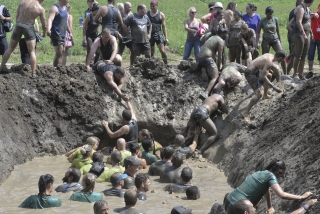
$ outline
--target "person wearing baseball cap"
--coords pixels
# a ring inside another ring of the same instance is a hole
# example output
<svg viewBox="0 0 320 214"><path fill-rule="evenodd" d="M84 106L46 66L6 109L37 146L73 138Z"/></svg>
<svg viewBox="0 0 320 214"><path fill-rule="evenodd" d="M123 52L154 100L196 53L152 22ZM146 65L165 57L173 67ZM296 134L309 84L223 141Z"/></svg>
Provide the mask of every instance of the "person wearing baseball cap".
<svg viewBox="0 0 320 214"><path fill-rule="evenodd" d="M135 187L135 175L136 173L139 169L140 163L141 165L141 160L138 158L134 156L128 156L124 161L125 170L124 174L126 174L129 176L124 179L124 184L123 189L129 189L133 187Z"/></svg>
<svg viewBox="0 0 320 214"><path fill-rule="evenodd" d="M103 192L105 196L113 196L124 197L125 192L122 188L124 184L124 179L128 177L128 175L126 174L122 174L118 172L116 172L111 176L110 180L112 184L112 188L104 190Z"/></svg>
<svg viewBox="0 0 320 214"><path fill-rule="evenodd" d="M188 209L182 206L177 206L175 207L171 210L171 214L190 214L192 213L192 209Z"/></svg>

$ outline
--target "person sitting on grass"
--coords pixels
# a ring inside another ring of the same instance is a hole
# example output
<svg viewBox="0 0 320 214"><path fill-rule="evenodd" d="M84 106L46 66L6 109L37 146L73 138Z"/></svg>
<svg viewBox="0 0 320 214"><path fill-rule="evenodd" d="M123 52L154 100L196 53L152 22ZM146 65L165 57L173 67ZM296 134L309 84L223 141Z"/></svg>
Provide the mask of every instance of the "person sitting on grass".
<svg viewBox="0 0 320 214"><path fill-rule="evenodd" d="M198 187L196 186L192 186L186 189L186 195L189 200L196 200L200 198L200 191Z"/></svg>
<svg viewBox="0 0 320 214"><path fill-rule="evenodd" d="M168 185L164 187L164 191L168 191L170 193L174 192L175 193L186 193L186 190L193 185L190 184L191 181L193 172L191 168L189 167L184 167L181 172L180 181L179 183L171 184Z"/></svg>
<svg viewBox="0 0 320 214"><path fill-rule="evenodd" d="M45 174L40 176L38 184L39 191L39 195L32 195L25 199L19 207L24 208L39 209L55 207L61 207L61 200L59 197L53 196L50 195L53 189L53 184L54 180L53 176L49 174Z"/></svg>
<svg viewBox="0 0 320 214"><path fill-rule="evenodd" d="M164 171L160 173L160 182L165 183L179 183L180 181L180 177L182 169L183 159L183 155L180 153L176 153L173 155L172 162L172 166L167 166Z"/></svg>
<svg viewBox="0 0 320 214"><path fill-rule="evenodd" d="M62 180L64 184L59 185L55 190L56 192L60 192L64 193L72 191L77 192L77 191L81 191L83 188L81 184L79 182L81 175L80 170L76 168L69 168L65 174L64 178Z"/></svg>
<svg viewBox="0 0 320 214"><path fill-rule="evenodd" d="M112 168L108 169L106 169L106 166L104 171L96 180L96 182L110 182L110 179L113 174L117 172L122 173L124 173L125 169L124 167L120 165L120 160L121 162L122 157L121 153L117 150L113 150L111 154L111 162Z"/></svg>
<svg viewBox="0 0 320 214"><path fill-rule="evenodd" d="M171 166L172 166L172 164L171 160L173 156L174 152L175 151L173 147L169 146L168 146L164 148L163 147L161 154L162 160L160 160L156 162L153 163L149 168L148 174L154 176L160 176L160 173L164 171L166 167Z"/></svg>
<svg viewBox="0 0 320 214"><path fill-rule="evenodd" d="M137 191L138 199L143 201L147 200L146 193L148 190L149 192L150 183L151 185L149 177L147 173L138 173L135 178L135 185L137 189Z"/></svg>
<svg viewBox="0 0 320 214"><path fill-rule="evenodd" d="M125 192L126 191L121 188L124 186L124 182L123 179L124 179L129 175L125 174L122 174L118 172L116 172L110 177L111 185L112 183L112 188L104 190L103 192L105 196L113 196L124 197Z"/></svg>
<svg viewBox="0 0 320 214"><path fill-rule="evenodd" d="M100 151L96 152L95 152L92 157L93 162L89 164L82 166L80 169L81 174L84 175L88 173L92 173L93 174L97 177L99 177L104 171L104 170L108 169L108 168L104 166L103 160L104 156L102 152Z"/></svg>
<svg viewBox="0 0 320 214"><path fill-rule="evenodd" d="M139 167L140 169L144 169L147 168L147 164L146 160L141 158L142 156L142 154L140 150L140 146L136 143L132 143L134 144L131 144L130 149L131 155L140 159L141 161L141 163Z"/></svg>
<svg viewBox="0 0 320 214"><path fill-rule="evenodd" d="M91 203L99 200L103 200L103 196L101 193L95 192L94 191L96 176L90 173L87 173L87 174L83 176L82 182L83 190L79 191L81 192L76 192L71 195L69 199L70 200L72 201L87 202Z"/></svg>
<svg viewBox="0 0 320 214"><path fill-rule="evenodd" d="M80 157L76 159L74 159L71 165L71 167L78 168L76 169L81 169L81 167L92 163L91 154L92 156L92 147L89 145L84 145L80 150L82 157Z"/></svg>
<svg viewBox="0 0 320 214"><path fill-rule="evenodd" d="M76 159L82 157L81 152L81 150L82 146L71 150L65 154L65 155L70 163L72 163L74 159ZM99 145L100 141L101 140L97 137L93 136L86 138L86 144L91 145L92 147L92 154L95 153Z"/></svg>
<svg viewBox="0 0 320 214"><path fill-rule="evenodd" d="M153 143L153 139L149 138L147 138L142 141L142 144L144 151L142 151L142 158L146 160L147 164L147 165L151 165L153 163L157 161L157 157L151 153L154 147Z"/></svg>

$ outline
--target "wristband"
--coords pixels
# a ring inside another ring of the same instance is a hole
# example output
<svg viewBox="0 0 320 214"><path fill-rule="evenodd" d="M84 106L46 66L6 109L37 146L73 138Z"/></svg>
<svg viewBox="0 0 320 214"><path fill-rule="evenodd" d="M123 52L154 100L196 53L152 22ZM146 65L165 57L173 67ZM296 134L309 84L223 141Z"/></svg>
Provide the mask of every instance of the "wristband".
<svg viewBox="0 0 320 214"><path fill-rule="evenodd" d="M304 205L301 207L305 210L307 210L309 208L305 205Z"/></svg>
<svg viewBox="0 0 320 214"><path fill-rule="evenodd" d="M268 204L268 208L270 208L274 206L272 204Z"/></svg>

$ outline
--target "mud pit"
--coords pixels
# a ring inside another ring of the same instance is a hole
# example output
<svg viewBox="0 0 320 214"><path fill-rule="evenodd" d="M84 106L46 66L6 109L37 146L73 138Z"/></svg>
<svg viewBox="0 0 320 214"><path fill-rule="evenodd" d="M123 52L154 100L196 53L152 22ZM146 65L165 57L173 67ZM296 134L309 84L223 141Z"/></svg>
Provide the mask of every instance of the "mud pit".
<svg viewBox="0 0 320 214"><path fill-rule="evenodd" d="M82 144L86 136L95 135L103 139L102 146L113 144L104 131L100 123L101 119L109 120L114 131L121 125L121 112L125 107L123 102L119 102L111 98L112 92L101 77L91 72L87 72L85 66L72 64L71 66L54 68L45 66L39 66L39 78L34 80L29 77L30 73L29 67L13 66L10 73L0 75L0 90L2 101L0 105L0 119L1 123L0 132L0 166L2 170L0 181L3 182L13 169L14 165L25 162L36 156L61 154L69 149ZM308 190L319 194L317 190L320 185L318 180L319 132L319 96L318 96L320 77L316 76L304 83L284 76L281 84L285 90L281 95L271 91L272 96L271 100L262 100L251 110L251 123L245 123L239 115L250 99L252 91L244 80L234 90L227 93L226 98L230 113L226 116L218 113L213 116L219 133L219 138L212 147L205 152L204 156L220 166L225 172L228 177L229 182L236 186L240 184L248 174L267 165L271 158L283 159L287 163L288 173L285 180L281 185L285 191L300 194ZM125 90L131 97L133 106L138 118L139 128L148 128L159 142L165 145L170 144L175 134L182 132L189 118L191 111L203 102L197 97L206 85L199 74L189 73L191 62L184 62L178 66L166 66L157 59L148 60L140 59L135 67L130 69ZM273 201L276 210L282 213L287 213L300 205L299 202L293 202L282 200L274 196ZM259 214L265 211L265 202L262 202L258 211ZM201 134L200 139L200 144L207 138L206 134ZM320 206L316 205L311 212L320 210Z"/></svg>

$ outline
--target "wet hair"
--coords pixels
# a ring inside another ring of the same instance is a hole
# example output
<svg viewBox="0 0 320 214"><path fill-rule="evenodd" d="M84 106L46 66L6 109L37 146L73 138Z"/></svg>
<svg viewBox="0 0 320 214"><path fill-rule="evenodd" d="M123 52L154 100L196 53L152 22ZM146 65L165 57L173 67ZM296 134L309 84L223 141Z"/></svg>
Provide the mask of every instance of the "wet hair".
<svg viewBox="0 0 320 214"><path fill-rule="evenodd" d="M179 168L183 163L183 155L179 152L175 152L177 153L174 153L172 160L171 159L172 164L175 168Z"/></svg>
<svg viewBox="0 0 320 214"><path fill-rule="evenodd" d="M68 2L66 6L66 7L68 11L72 9L72 7Z"/></svg>
<svg viewBox="0 0 320 214"><path fill-rule="evenodd" d="M173 147L172 146L168 146L164 148L163 149L163 158L166 159L170 159L174 153L175 151Z"/></svg>
<svg viewBox="0 0 320 214"><path fill-rule="evenodd" d="M135 184L136 188L140 188L142 184L142 183L146 183L149 178L149 175L146 173L138 173L135 178Z"/></svg>
<svg viewBox="0 0 320 214"><path fill-rule="evenodd" d="M83 146L80 148L80 151L83 157L83 159L85 159L89 157L92 151L92 146L87 144Z"/></svg>
<svg viewBox="0 0 320 214"><path fill-rule="evenodd" d="M270 6L268 6L265 10L265 14L272 13L274 12L273 8Z"/></svg>
<svg viewBox="0 0 320 214"><path fill-rule="evenodd" d="M89 193L93 192L95 185L96 176L90 173L86 173L88 174L84 175L82 179L83 183L85 183L85 188L81 191L86 192L91 192Z"/></svg>
<svg viewBox="0 0 320 214"><path fill-rule="evenodd" d="M98 162L102 163L103 161L104 156L102 152L100 151L96 152L92 155L92 158L93 162Z"/></svg>
<svg viewBox="0 0 320 214"><path fill-rule="evenodd" d="M111 160L116 163L120 163L120 162L122 159L122 155L120 151L116 150L114 150L113 152L112 150L111 156Z"/></svg>
<svg viewBox="0 0 320 214"><path fill-rule="evenodd" d="M250 9L252 9L253 12L257 10L257 6L253 5L255 4L250 3L246 4L248 5Z"/></svg>
<svg viewBox="0 0 320 214"><path fill-rule="evenodd" d="M98 4L94 4L91 10L93 12L100 9L100 6Z"/></svg>
<svg viewBox="0 0 320 214"><path fill-rule="evenodd" d="M142 10L140 9L144 9L145 5L143 4L139 4L137 7L137 11Z"/></svg>
<svg viewBox="0 0 320 214"><path fill-rule="evenodd" d="M154 139L152 132L151 132L147 129L142 129L140 132L143 137L150 138Z"/></svg>
<svg viewBox="0 0 320 214"><path fill-rule="evenodd" d="M181 177L182 181L187 182L189 182L192 178L193 171L192 170L190 167L184 167L181 172Z"/></svg>
<svg viewBox="0 0 320 214"><path fill-rule="evenodd" d="M279 172L284 175L286 170L286 166L284 162L277 159L273 159L265 169L271 172L275 173Z"/></svg>
<svg viewBox="0 0 320 214"><path fill-rule="evenodd" d="M95 144L100 143L100 139L98 137L94 136L91 136L86 139L86 144L91 145L93 147Z"/></svg>
<svg viewBox="0 0 320 214"><path fill-rule="evenodd" d="M210 2L208 5L208 7L209 9L215 5L217 3L215 2Z"/></svg>
<svg viewBox="0 0 320 214"><path fill-rule="evenodd" d="M124 111L123 109L122 115L123 119L127 121L130 121L132 118L132 112L129 110L125 109Z"/></svg>
<svg viewBox="0 0 320 214"><path fill-rule="evenodd" d="M46 175L41 175L38 182L39 194L39 196L46 196L46 190L50 188L50 184L54 182L54 178L53 176L49 174L44 174Z"/></svg>
<svg viewBox="0 0 320 214"><path fill-rule="evenodd" d="M238 10L235 10L234 13L235 14L239 16L241 20L242 18L242 12Z"/></svg>
<svg viewBox="0 0 320 214"><path fill-rule="evenodd" d="M133 144L129 144L129 149L132 154L136 154L138 150L139 151L140 151L140 147L139 144L135 143L131 143Z"/></svg>
<svg viewBox="0 0 320 214"><path fill-rule="evenodd" d="M135 206L137 201L137 194L136 190L132 189L130 189L126 191L124 195L124 199L126 207L127 206Z"/></svg>
<svg viewBox="0 0 320 214"><path fill-rule="evenodd" d="M197 11L196 10L196 8L194 7L190 7L187 11L187 15L189 15L191 10Z"/></svg>
<svg viewBox="0 0 320 214"><path fill-rule="evenodd" d="M151 138L146 138L142 140L142 145L143 149L147 152L149 152L153 150L153 139Z"/></svg>
<svg viewBox="0 0 320 214"><path fill-rule="evenodd" d="M188 188L187 187L186 194L187 198L190 200L196 200L200 198L200 191L198 187L196 186L192 186Z"/></svg>
<svg viewBox="0 0 320 214"><path fill-rule="evenodd" d="M112 174L110 178L110 181L113 187L117 186L118 185L117 180L120 178L121 174L120 172L116 172Z"/></svg>
<svg viewBox="0 0 320 214"><path fill-rule="evenodd" d="M72 182L79 182L81 175L81 173L79 169L75 168L69 168L72 170L69 172L69 176L67 177L71 177L72 175Z"/></svg>
<svg viewBox="0 0 320 214"><path fill-rule="evenodd" d="M109 204L104 200L99 200L95 202L93 208L95 213L99 212L102 208L104 206Z"/></svg>
<svg viewBox="0 0 320 214"><path fill-rule="evenodd" d="M241 30L248 30L248 25L246 23L242 23L240 27Z"/></svg>
<svg viewBox="0 0 320 214"><path fill-rule="evenodd" d="M226 9L233 10L231 11L235 10L237 3L235 2L229 2Z"/></svg>
<svg viewBox="0 0 320 214"><path fill-rule="evenodd" d="M183 135L179 134L178 134L175 136L174 143L176 145L182 146L185 142L185 137Z"/></svg>
<svg viewBox="0 0 320 214"><path fill-rule="evenodd" d="M286 54L284 50L279 50L275 53L275 57L278 58L285 58L286 56Z"/></svg>
<svg viewBox="0 0 320 214"><path fill-rule="evenodd" d="M225 81L230 83L230 85L235 86L241 81L242 77L242 75L237 76L239 75L231 75L230 77L225 80Z"/></svg>
<svg viewBox="0 0 320 214"><path fill-rule="evenodd" d="M122 76L124 76L126 72L125 71L124 69L119 66L118 65L115 71L115 73L117 73L121 75Z"/></svg>
<svg viewBox="0 0 320 214"><path fill-rule="evenodd" d="M247 203L245 202L249 200L245 199L242 199L244 200L240 200L236 202L233 206L233 213L244 213L246 211L248 212L249 211L249 207Z"/></svg>
<svg viewBox="0 0 320 214"><path fill-rule="evenodd" d="M304 1L302 0L296 0L296 7L302 3Z"/></svg>

